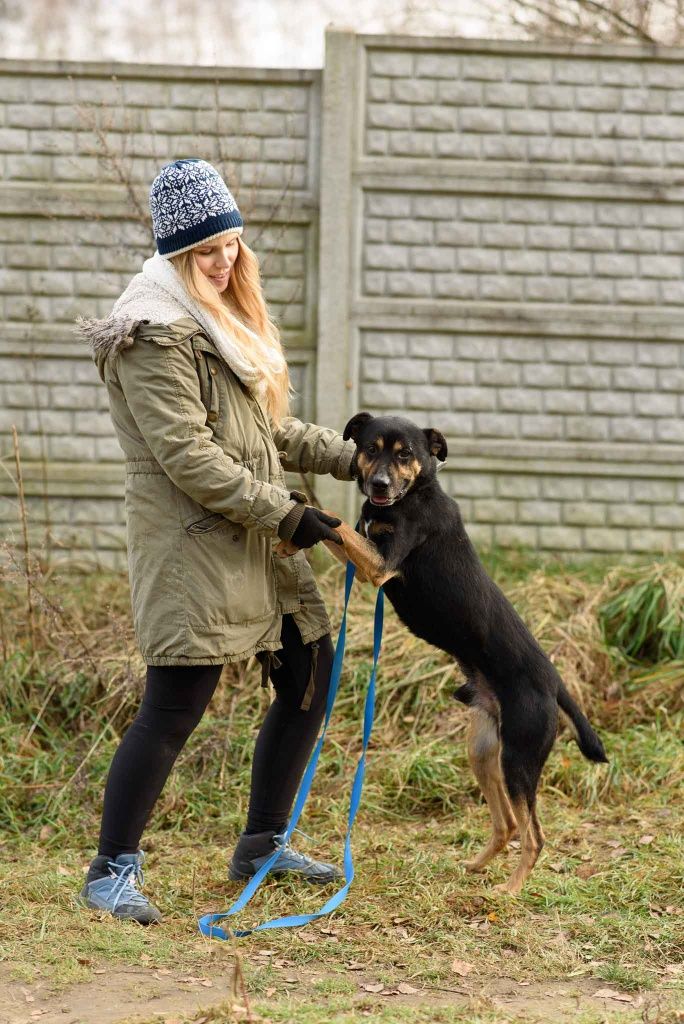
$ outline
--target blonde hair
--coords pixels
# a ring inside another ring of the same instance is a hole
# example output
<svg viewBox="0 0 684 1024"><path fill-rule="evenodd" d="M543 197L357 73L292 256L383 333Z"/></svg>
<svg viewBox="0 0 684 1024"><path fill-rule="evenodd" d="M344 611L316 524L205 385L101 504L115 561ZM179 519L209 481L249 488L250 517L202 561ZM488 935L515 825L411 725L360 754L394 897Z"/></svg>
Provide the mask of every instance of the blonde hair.
<svg viewBox="0 0 684 1024"><path fill-rule="evenodd" d="M240 236L236 236L238 241L238 253L232 268L228 285L222 293L218 292L198 267L191 249L170 258L189 294L212 314L219 324L236 342L245 358L263 373L265 387L265 403L269 415L277 426L289 413L290 399L293 392L288 369L284 358L278 327L269 316L263 293L258 258ZM283 356L284 370L275 370L269 355L275 351Z"/></svg>

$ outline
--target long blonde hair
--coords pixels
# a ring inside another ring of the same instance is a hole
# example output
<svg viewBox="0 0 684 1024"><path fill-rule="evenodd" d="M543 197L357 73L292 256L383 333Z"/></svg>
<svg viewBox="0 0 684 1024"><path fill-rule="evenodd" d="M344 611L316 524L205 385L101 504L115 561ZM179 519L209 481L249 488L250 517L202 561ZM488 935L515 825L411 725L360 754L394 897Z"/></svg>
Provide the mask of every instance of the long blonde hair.
<svg viewBox="0 0 684 1024"><path fill-rule="evenodd" d="M265 403L269 415L276 425L289 414L290 398L293 393L287 364L283 358L284 368L282 372L275 371L267 354L274 352L283 353L278 327L269 315L263 293L258 257L238 235L238 253L231 271L227 288L221 293L217 292L197 266L192 250L170 257L189 294L209 310L219 324L235 341L245 357L263 373L265 386Z"/></svg>

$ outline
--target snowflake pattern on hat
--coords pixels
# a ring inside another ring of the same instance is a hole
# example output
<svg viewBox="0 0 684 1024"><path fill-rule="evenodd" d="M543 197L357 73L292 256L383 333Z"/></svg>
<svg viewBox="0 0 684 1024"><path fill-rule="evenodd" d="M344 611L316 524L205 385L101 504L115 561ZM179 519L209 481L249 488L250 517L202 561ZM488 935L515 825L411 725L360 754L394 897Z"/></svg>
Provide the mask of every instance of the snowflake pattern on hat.
<svg viewBox="0 0 684 1024"><path fill-rule="evenodd" d="M236 201L220 175L212 165L200 158L178 160L163 167L151 186L149 201L155 237L160 255L167 257L181 252L223 232L242 228L243 222Z"/></svg>

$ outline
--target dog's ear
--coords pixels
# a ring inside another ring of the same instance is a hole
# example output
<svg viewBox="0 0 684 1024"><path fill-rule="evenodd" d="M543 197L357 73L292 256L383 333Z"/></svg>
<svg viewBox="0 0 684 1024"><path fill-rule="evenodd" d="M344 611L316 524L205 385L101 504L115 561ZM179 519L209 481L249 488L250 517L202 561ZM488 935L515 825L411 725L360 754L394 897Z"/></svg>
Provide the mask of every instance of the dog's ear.
<svg viewBox="0 0 684 1024"><path fill-rule="evenodd" d="M432 428L424 428L430 454L435 455L439 461L445 461L447 454L447 443L442 433Z"/></svg>
<svg viewBox="0 0 684 1024"><path fill-rule="evenodd" d="M347 440L351 437L356 443L361 430L373 417L369 412L360 412L351 418L346 425L343 432L343 439Z"/></svg>

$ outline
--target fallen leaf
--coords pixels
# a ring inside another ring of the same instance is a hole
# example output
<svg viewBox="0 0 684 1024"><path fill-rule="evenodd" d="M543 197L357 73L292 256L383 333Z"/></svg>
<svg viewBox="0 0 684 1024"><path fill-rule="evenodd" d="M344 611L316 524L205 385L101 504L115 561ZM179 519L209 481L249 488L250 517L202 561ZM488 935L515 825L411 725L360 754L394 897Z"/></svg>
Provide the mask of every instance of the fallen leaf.
<svg viewBox="0 0 684 1024"><path fill-rule="evenodd" d="M106 973L106 969L102 968L98 968L93 970L93 974L97 974L99 975L104 974Z"/></svg>
<svg viewBox="0 0 684 1024"><path fill-rule="evenodd" d="M272 987L265 989L265 994L268 998L272 997L275 993L276 989Z"/></svg>
<svg viewBox="0 0 684 1024"><path fill-rule="evenodd" d="M620 840L616 840L606 840L605 845L612 848L616 848L621 847L622 844Z"/></svg>
<svg viewBox="0 0 684 1024"><path fill-rule="evenodd" d="M385 987L383 983L365 983L360 985L362 989L368 992L377 993L381 992Z"/></svg>
<svg viewBox="0 0 684 1024"><path fill-rule="evenodd" d="M206 979L202 981L201 980L201 985L208 988L213 987L213 983L210 979Z"/></svg>
<svg viewBox="0 0 684 1024"><path fill-rule="evenodd" d="M589 864L582 864L577 866L576 873L577 877L585 880L600 872L599 869L593 865Z"/></svg>
<svg viewBox="0 0 684 1024"><path fill-rule="evenodd" d="M468 976L474 968L473 965L465 961L456 958L452 963L451 968L453 972L462 977Z"/></svg>
<svg viewBox="0 0 684 1024"><path fill-rule="evenodd" d="M487 916L487 920L490 922L494 922L498 920L499 920L498 916L496 912L492 911Z"/></svg>
<svg viewBox="0 0 684 1024"><path fill-rule="evenodd" d="M654 841L655 837L654 835L647 834L640 837L639 842L640 845L649 845Z"/></svg>
<svg viewBox="0 0 684 1024"><path fill-rule="evenodd" d="M397 989L399 993L409 995L417 993L419 990L416 988L405 982L398 983Z"/></svg>
<svg viewBox="0 0 684 1024"><path fill-rule="evenodd" d="M355 962L353 961L347 965L347 969L351 971L355 971L362 970L366 969L367 964L360 962Z"/></svg>
<svg viewBox="0 0 684 1024"><path fill-rule="evenodd" d="M623 993L607 988L603 988L593 993L594 998L601 998L610 999L623 1002L633 1002L633 997L627 993Z"/></svg>

